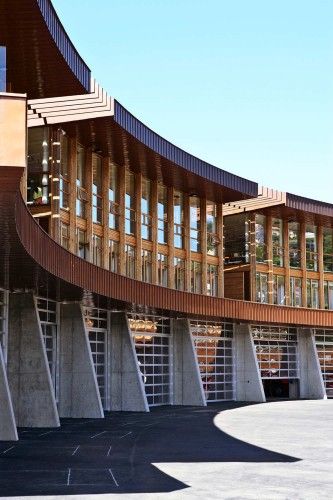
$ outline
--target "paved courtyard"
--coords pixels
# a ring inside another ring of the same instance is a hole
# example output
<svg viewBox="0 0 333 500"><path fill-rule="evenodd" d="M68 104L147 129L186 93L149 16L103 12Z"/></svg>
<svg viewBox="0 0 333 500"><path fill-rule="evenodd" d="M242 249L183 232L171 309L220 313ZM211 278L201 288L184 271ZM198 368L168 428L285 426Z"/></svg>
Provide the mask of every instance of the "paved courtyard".
<svg viewBox="0 0 333 500"><path fill-rule="evenodd" d="M103 420L63 420L61 429L20 429L20 441L16 443L0 443L0 495L4 498L34 496L44 499L48 496L62 498L163 499L312 499L333 499L333 400L327 401L284 401L253 405L230 403L213 405L206 408L172 407L154 409L150 414L128 413L111 413Z"/></svg>

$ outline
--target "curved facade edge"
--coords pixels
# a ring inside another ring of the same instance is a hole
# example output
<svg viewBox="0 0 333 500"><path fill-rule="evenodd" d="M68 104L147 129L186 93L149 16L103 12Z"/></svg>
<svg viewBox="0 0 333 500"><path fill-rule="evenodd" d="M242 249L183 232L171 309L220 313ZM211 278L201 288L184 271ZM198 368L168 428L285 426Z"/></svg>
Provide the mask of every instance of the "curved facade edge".
<svg viewBox="0 0 333 500"><path fill-rule="evenodd" d="M56 45L70 68L87 92L90 92L91 84L91 71L80 55L66 32L50 0L37 0L37 4L49 31Z"/></svg>
<svg viewBox="0 0 333 500"><path fill-rule="evenodd" d="M141 143L168 160L192 173L204 178L212 182L222 185L227 188L241 193L247 197L258 197L258 183L249 180L223 170L196 157L176 146L153 131L139 120L122 106L117 100L114 100L114 121Z"/></svg>
<svg viewBox="0 0 333 500"><path fill-rule="evenodd" d="M92 292L98 295L127 303L131 303L181 314L219 318L223 317L245 322L284 324L290 324L306 326L328 327L333 325L333 313L328 311L280 306L213 297L174 290L151 284L141 282L107 270L86 261L63 248L41 229L28 210L19 192L17 192L15 205L13 209L18 237L25 250L36 263L53 276L75 286Z"/></svg>

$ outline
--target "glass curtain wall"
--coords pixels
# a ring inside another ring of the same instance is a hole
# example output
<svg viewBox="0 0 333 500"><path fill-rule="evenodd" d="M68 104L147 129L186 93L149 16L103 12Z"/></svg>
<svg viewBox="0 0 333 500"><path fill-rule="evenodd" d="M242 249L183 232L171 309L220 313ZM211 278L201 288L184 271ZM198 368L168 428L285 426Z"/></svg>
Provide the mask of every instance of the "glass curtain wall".
<svg viewBox="0 0 333 500"><path fill-rule="evenodd" d="M135 258L136 254L135 247L131 245L127 244L125 246L125 272L126 276L131 278L135 278Z"/></svg>
<svg viewBox="0 0 333 500"><path fill-rule="evenodd" d="M92 194L92 219L94 223L102 224L102 158L94 154L93 153L92 162L93 179Z"/></svg>
<svg viewBox="0 0 333 500"><path fill-rule="evenodd" d="M167 188L161 184L158 184L158 205L157 209L158 215L157 213L158 219L158 244L167 244L168 240L167 219Z"/></svg>
<svg viewBox="0 0 333 500"><path fill-rule="evenodd" d="M218 296L218 265L208 264L207 267L207 280L206 291L207 295L212 296Z"/></svg>
<svg viewBox="0 0 333 500"><path fill-rule="evenodd" d="M168 285L168 256L161 253L158 253L157 258L157 273L158 285L167 287Z"/></svg>
<svg viewBox="0 0 333 500"><path fill-rule="evenodd" d="M191 292L194 293L202 293L202 266L200 262L192 261L191 262Z"/></svg>
<svg viewBox="0 0 333 500"><path fill-rule="evenodd" d="M142 178L142 186L141 209L141 235L142 239L148 240L152 240L152 228L151 205L151 180L144 178Z"/></svg>
<svg viewBox="0 0 333 500"><path fill-rule="evenodd" d="M285 295L285 277L282 275L273 275L273 303L277 305L284 305L286 304Z"/></svg>
<svg viewBox="0 0 333 500"><path fill-rule="evenodd" d="M174 244L175 248L184 248L184 198L183 193L175 190L174 195Z"/></svg>
<svg viewBox="0 0 333 500"><path fill-rule="evenodd" d="M45 127L34 128L28 130L28 158L27 181L27 205L46 205L50 203L50 185L49 178L50 174L49 169L49 158L50 154L49 141L49 129Z"/></svg>
<svg viewBox="0 0 333 500"><path fill-rule="evenodd" d="M134 235L135 233L136 212L135 209L135 174L126 169L125 174L125 233L129 235Z"/></svg>
<svg viewBox="0 0 333 500"><path fill-rule="evenodd" d="M207 201L206 208L206 216L207 238L207 255L218 256L218 246L220 242L220 239L217 233L217 207L215 203Z"/></svg>
<svg viewBox="0 0 333 500"><path fill-rule="evenodd" d="M200 226L201 222L200 205L200 199L196 196L191 196L190 199L190 248L191 252L201 252L200 237Z"/></svg>
<svg viewBox="0 0 333 500"><path fill-rule="evenodd" d="M306 243L306 268L309 270L318 271L318 264L317 241L317 230L316 226L310 225L306 225L306 231L305 235Z"/></svg>
<svg viewBox="0 0 333 500"><path fill-rule="evenodd" d="M144 249L142 251L142 281L144 282L151 283L152 281L152 252L148 250Z"/></svg>
<svg viewBox="0 0 333 500"><path fill-rule="evenodd" d="M324 293L325 309L333 310L333 281L324 281Z"/></svg>
<svg viewBox="0 0 333 500"><path fill-rule="evenodd" d="M324 227L323 230L323 256L324 272L333 272L333 229Z"/></svg>
<svg viewBox="0 0 333 500"><path fill-rule="evenodd" d="M318 309L319 307L319 284L318 280L311 279L307 279L307 307L310 308Z"/></svg>
<svg viewBox="0 0 333 500"><path fill-rule="evenodd" d="M302 280L301 278L291 277L290 280L290 305L294 307L301 307L302 305Z"/></svg>
<svg viewBox="0 0 333 500"><path fill-rule="evenodd" d="M268 275L267 273L263 273L257 272L256 275L256 301L262 303L268 303Z"/></svg>
<svg viewBox="0 0 333 500"><path fill-rule="evenodd" d="M266 253L266 216L259 214L255 214L255 231L256 253L256 262L261 263L265 262L267 258Z"/></svg>
<svg viewBox="0 0 333 500"><path fill-rule="evenodd" d="M283 220L276 218L272 218L272 236L273 258L273 265L279 267L284 267L284 259L283 236Z"/></svg>
<svg viewBox="0 0 333 500"><path fill-rule="evenodd" d="M86 211L85 206L87 201L86 182L86 174L85 169L86 157L84 148L78 144L77 151L77 173L76 184L77 188L76 199L76 214L78 217L85 218L86 216Z"/></svg>
<svg viewBox="0 0 333 500"><path fill-rule="evenodd" d="M289 233L289 263L291 268L301 268L301 262L300 239L300 224L296 222L290 222L288 227Z"/></svg>
<svg viewBox="0 0 333 500"><path fill-rule="evenodd" d="M118 273L119 271L119 242L111 239L109 239L109 270L113 272Z"/></svg>
<svg viewBox="0 0 333 500"><path fill-rule="evenodd" d="M118 180L118 167L113 164L109 164L109 189L108 193L109 201L109 228L117 230L119 229L119 203Z"/></svg>
<svg viewBox="0 0 333 500"><path fill-rule="evenodd" d="M178 257L174 257L175 281L175 289L178 290L184 291L185 289L185 260Z"/></svg>

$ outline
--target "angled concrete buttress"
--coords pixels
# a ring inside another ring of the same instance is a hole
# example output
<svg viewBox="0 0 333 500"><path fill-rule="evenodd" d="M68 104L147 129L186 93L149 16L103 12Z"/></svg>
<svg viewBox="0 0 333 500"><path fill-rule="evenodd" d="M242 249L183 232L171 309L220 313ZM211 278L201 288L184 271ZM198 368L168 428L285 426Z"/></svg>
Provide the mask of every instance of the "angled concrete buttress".
<svg viewBox="0 0 333 500"><path fill-rule="evenodd" d="M249 324L235 324L234 327L235 364L236 396L236 401L265 402L266 400L254 345Z"/></svg>
<svg viewBox="0 0 333 500"><path fill-rule="evenodd" d="M0 343L0 441L14 441L18 440L18 437L15 419L9 387L7 379L6 369L1 345Z"/></svg>
<svg viewBox="0 0 333 500"><path fill-rule="evenodd" d="M300 398L317 399L326 399L326 392L324 384L319 361L313 333L310 328L298 328L297 331L298 339L299 361L300 383Z"/></svg>
<svg viewBox="0 0 333 500"><path fill-rule="evenodd" d="M149 411L148 405L141 373L140 373L135 350L130 331L126 314L123 312L112 312L110 321L111 325L111 358L110 362L111 380L111 410L116 411L141 411L145 412Z"/></svg>
<svg viewBox="0 0 333 500"><path fill-rule="evenodd" d="M179 405L207 406L202 383L196 354L193 340L190 329L189 320L185 318L179 319L172 319L171 324L173 335L173 348L174 400L174 404Z"/></svg>
<svg viewBox="0 0 333 500"><path fill-rule="evenodd" d="M103 418L104 414L90 347L81 307L79 303L68 303L66 304L61 304L60 325L60 369L59 404L59 415L62 417L79 418Z"/></svg>
<svg viewBox="0 0 333 500"><path fill-rule="evenodd" d="M9 306L8 358L7 368L8 378L17 425L29 427L56 427L60 425L53 387L36 304L32 293L10 293Z"/></svg>

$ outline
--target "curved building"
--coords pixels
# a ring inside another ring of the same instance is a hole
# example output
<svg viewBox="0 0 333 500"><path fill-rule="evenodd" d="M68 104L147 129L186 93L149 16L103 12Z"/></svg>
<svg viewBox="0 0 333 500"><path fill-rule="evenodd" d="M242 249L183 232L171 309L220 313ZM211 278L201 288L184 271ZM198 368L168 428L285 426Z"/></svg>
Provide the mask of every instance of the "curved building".
<svg viewBox="0 0 333 500"><path fill-rule="evenodd" d="M103 418L105 411L147 411L155 405L199 405L227 400L264 402L268 398L324 398L333 396L333 205L268 189L209 164L176 147L140 122L91 78L90 71L74 47L49 0L0 0L0 229L0 439L17 439L17 426L59 427L61 417Z"/></svg>

